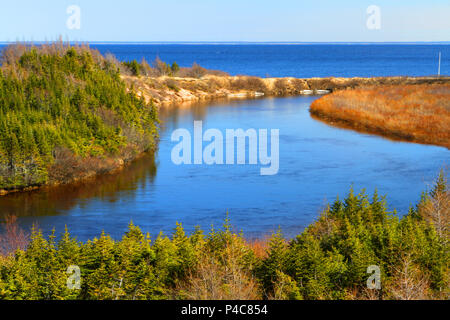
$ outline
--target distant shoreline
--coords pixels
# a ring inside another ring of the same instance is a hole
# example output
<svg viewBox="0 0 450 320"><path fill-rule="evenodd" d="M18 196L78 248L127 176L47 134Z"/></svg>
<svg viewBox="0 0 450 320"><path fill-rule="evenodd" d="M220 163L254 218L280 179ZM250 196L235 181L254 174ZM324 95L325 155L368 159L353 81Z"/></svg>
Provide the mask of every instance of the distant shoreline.
<svg viewBox="0 0 450 320"><path fill-rule="evenodd" d="M71 44L84 43L88 43L96 45L102 44L113 45L145 45L149 44L154 45L174 45L178 44L183 45L450 45L450 41L433 41L405 42L361 42L308 42L286 41L261 41L263 42L255 41L256 42L250 41L99 41L81 40L79 41L70 41ZM19 41L19 43L32 44L45 44L53 42L51 41ZM14 41L0 41L0 45L5 45L18 43L15 39Z"/></svg>

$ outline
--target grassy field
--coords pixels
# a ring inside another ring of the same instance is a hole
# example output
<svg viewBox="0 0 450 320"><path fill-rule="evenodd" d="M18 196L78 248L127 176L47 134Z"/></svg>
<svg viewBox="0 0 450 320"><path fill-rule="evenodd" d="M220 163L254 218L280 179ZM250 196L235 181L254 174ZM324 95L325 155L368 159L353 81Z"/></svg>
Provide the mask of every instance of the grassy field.
<svg viewBox="0 0 450 320"><path fill-rule="evenodd" d="M450 148L450 84L422 84L418 85L396 85L360 88L338 91L323 97L313 102L310 109L311 113L319 118L338 122L352 127L394 138L421 143L438 145Z"/></svg>

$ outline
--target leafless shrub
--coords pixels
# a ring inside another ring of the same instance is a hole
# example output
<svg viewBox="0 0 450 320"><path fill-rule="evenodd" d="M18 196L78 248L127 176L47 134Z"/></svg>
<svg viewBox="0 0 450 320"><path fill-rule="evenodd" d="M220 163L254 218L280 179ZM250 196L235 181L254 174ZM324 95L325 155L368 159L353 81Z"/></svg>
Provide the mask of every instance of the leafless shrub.
<svg viewBox="0 0 450 320"><path fill-rule="evenodd" d="M429 280L427 275L423 273L420 269L414 262L411 254L405 254L401 259L399 268L394 268L393 278L387 288L389 296L394 299L401 300L421 300L430 298L429 291Z"/></svg>
<svg viewBox="0 0 450 320"><path fill-rule="evenodd" d="M424 203L419 204L419 209L420 215L432 225L435 229L437 233L440 237L446 241L448 241L449 236L450 224L450 192L448 188L447 183L444 172L442 170L440 177L441 181L437 181L439 182Z"/></svg>
<svg viewBox="0 0 450 320"><path fill-rule="evenodd" d="M0 255L6 256L7 255L13 253L18 249L24 250L27 246L29 241L29 235L21 228L19 226L17 222L17 217L13 215L8 215L4 218L4 222L2 224L3 229L3 234L0 234Z"/></svg>
<svg viewBox="0 0 450 320"><path fill-rule="evenodd" d="M76 155L69 149L62 147L56 147L53 153L54 157L54 161L49 170L49 176L50 182L67 183L75 180L76 179L81 179L93 176L100 173L104 173L110 171L116 167L117 165L116 159L93 156L87 156L82 158Z"/></svg>
<svg viewBox="0 0 450 320"><path fill-rule="evenodd" d="M220 76L228 76L228 73L222 71L216 70L207 69L194 62L192 66L190 67L184 67L180 68L177 74L178 77L189 78L195 78L199 79L207 75Z"/></svg>
<svg viewBox="0 0 450 320"><path fill-rule="evenodd" d="M11 65L15 64L27 49L27 46L23 44L19 43L15 44L13 44L9 45L4 48L3 47L2 53L0 57L0 63L3 65Z"/></svg>
<svg viewBox="0 0 450 320"><path fill-rule="evenodd" d="M106 53L104 60L105 67L106 66L111 68L112 66L113 68L122 72L122 70L125 66L122 65L118 59L114 55L110 53Z"/></svg>
<svg viewBox="0 0 450 320"><path fill-rule="evenodd" d="M157 55L153 63L153 69L155 70L156 76L166 76L171 74L171 70L169 65L161 60Z"/></svg>
<svg viewBox="0 0 450 320"><path fill-rule="evenodd" d="M190 275L185 283L180 288L185 295L187 299L200 300L252 300L260 298L258 295L259 289L256 282L240 261L239 249L235 247L233 241L227 245L221 257L215 257L213 253L204 253L201 258L196 269Z"/></svg>
<svg viewBox="0 0 450 320"><path fill-rule="evenodd" d="M264 82L260 78L247 76L241 76L237 78L232 80L231 84L231 88L235 90L249 90L253 91L264 92L264 93L268 91L267 87Z"/></svg>
<svg viewBox="0 0 450 320"><path fill-rule="evenodd" d="M180 89L178 85L178 82L173 79L169 79L171 78L164 80L164 84L171 90L172 90L176 92L180 91Z"/></svg>
<svg viewBox="0 0 450 320"><path fill-rule="evenodd" d="M147 62L145 58L143 58L140 64L141 66L141 73L145 76L154 76L156 73L155 69L151 67L149 63Z"/></svg>
<svg viewBox="0 0 450 320"><path fill-rule="evenodd" d="M309 85L311 90L329 89L333 89L337 85L333 82L332 78L325 78L321 79L312 79L308 80Z"/></svg>
<svg viewBox="0 0 450 320"><path fill-rule="evenodd" d="M301 79L291 79L291 84L296 93L298 93L303 90L309 89L309 87L306 81Z"/></svg>
<svg viewBox="0 0 450 320"><path fill-rule="evenodd" d="M179 72L179 75L182 77L187 77L198 78L198 79L206 75L207 74L207 70L196 63L194 62L191 68L181 68Z"/></svg>
<svg viewBox="0 0 450 320"><path fill-rule="evenodd" d="M213 78L211 78L207 80L207 88L208 92L214 93L216 91L221 88L221 86L219 82L215 79Z"/></svg>
<svg viewBox="0 0 450 320"><path fill-rule="evenodd" d="M229 76L229 74L227 72L219 70L207 69L206 70L206 74L209 75L217 76L221 77L225 76Z"/></svg>
<svg viewBox="0 0 450 320"><path fill-rule="evenodd" d="M274 94L277 95L283 96L284 95L288 95L290 92L290 88L289 83L287 79L277 79L274 83Z"/></svg>

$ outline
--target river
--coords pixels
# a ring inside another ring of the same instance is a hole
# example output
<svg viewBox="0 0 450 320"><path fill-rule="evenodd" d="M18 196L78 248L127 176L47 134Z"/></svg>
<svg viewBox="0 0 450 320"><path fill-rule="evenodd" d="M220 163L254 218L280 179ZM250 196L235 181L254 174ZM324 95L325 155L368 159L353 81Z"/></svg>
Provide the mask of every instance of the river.
<svg viewBox="0 0 450 320"><path fill-rule="evenodd" d="M287 237L293 237L317 218L321 210L338 196L342 198L349 192L351 185L358 192L364 187L370 196L376 188L381 195L387 194L388 210L397 210L400 216L420 199L421 192L427 189L442 167L449 163L450 153L446 148L391 140L374 135L336 127L311 118L308 108L316 96L224 101L195 105L191 107L170 107L161 112L162 124L161 137L157 153L144 155L120 172L99 177L87 183L8 195L0 198L1 214L16 214L23 228L28 228L35 222L47 235L54 227L59 234L66 224L71 233L81 240L91 239L104 231L116 238L120 238L131 220L153 236L162 231L170 234L178 220L189 232L197 225L207 230L221 226L227 212L236 231L243 231L248 238L264 237L280 226ZM171 159L171 152L176 143L171 141L171 133L178 128L185 128L192 131L194 120L202 120L204 129L214 128L223 132L227 129L279 129L279 172L274 175L260 175L261 164L253 165L175 165Z"/></svg>

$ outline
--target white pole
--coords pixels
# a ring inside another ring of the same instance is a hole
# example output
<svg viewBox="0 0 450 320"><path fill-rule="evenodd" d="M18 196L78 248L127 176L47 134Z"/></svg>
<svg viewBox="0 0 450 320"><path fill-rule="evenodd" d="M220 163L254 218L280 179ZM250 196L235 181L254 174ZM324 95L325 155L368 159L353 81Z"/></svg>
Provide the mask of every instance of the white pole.
<svg viewBox="0 0 450 320"><path fill-rule="evenodd" d="M439 52L439 57L438 72L438 77L440 77L440 73L441 61L441 52Z"/></svg>

